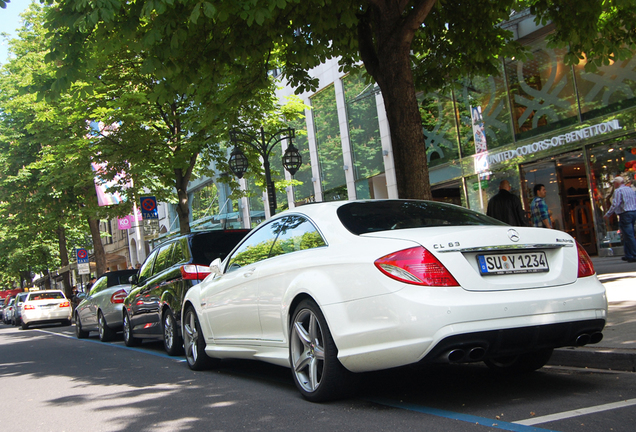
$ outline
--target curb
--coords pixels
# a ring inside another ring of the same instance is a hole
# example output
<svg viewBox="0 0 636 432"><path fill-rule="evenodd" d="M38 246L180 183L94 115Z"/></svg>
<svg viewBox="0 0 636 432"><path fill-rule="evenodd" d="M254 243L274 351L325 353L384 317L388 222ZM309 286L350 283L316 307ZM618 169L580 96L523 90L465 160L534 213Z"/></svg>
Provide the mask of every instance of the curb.
<svg viewBox="0 0 636 432"><path fill-rule="evenodd" d="M547 365L613 370L620 371L636 372L636 350L619 350L611 348L600 348L569 347L554 350L553 354Z"/></svg>

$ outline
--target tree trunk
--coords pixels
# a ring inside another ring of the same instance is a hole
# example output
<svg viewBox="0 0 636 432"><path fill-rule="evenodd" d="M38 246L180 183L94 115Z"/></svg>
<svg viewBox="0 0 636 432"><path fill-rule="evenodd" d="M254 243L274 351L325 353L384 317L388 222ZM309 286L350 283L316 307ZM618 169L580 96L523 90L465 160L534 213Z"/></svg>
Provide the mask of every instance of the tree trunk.
<svg viewBox="0 0 636 432"><path fill-rule="evenodd" d="M406 15L404 9L406 2L376 1L358 21L358 38L360 54L366 69L379 85L384 99L391 137L399 198L413 199L432 199L426 153L426 145L416 96L410 57L411 44L415 33L424 20L434 3L434 0L418 0L413 3L413 8Z"/></svg>
<svg viewBox="0 0 636 432"><path fill-rule="evenodd" d="M30 270L27 270L23 271L19 271L21 280L20 286L21 288L30 287L33 285L33 281L31 276L31 272Z"/></svg>
<svg viewBox="0 0 636 432"><path fill-rule="evenodd" d="M176 210L179 218L180 232L182 234L187 234L191 232L189 217L190 212L189 207L188 187L191 176L198 157L198 153L191 156L188 167L185 171L182 169L174 169L175 177L175 187L177 191L178 198L178 202Z"/></svg>
<svg viewBox="0 0 636 432"><path fill-rule="evenodd" d="M51 289L51 282L50 273L48 269L44 271L43 270L44 282L44 289L47 290Z"/></svg>
<svg viewBox="0 0 636 432"><path fill-rule="evenodd" d="M396 171L396 177L399 197L410 199L432 199L427 161L425 138L423 132L422 123L413 83L412 72L408 63L408 55L405 60L398 54L384 56L377 81L382 91L389 125Z"/></svg>
<svg viewBox="0 0 636 432"><path fill-rule="evenodd" d="M59 249L61 264L62 268L69 266L69 259L68 255L67 242L65 233L65 229L63 226L59 226L57 230ZM62 273L62 276L64 291L68 299L73 296L70 280L70 268L68 270Z"/></svg>
<svg viewBox="0 0 636 432"><path fill-rule="evenodd" d="M99 227L99 219L94 219L89 217L88 222L91 234L96 263L96 277L100 276L106 272L106 258L104 249L103 244L101 238Z"/></svg>
<svg viewBox="0 0 636 432"><path fill-rule="evenodd" d="M187 190L187 184L185 187L183 186L177 188L178 202L176 209L179 218L180 234L187 234L191 231L190 227L189 218L189 200Z"/></svg>

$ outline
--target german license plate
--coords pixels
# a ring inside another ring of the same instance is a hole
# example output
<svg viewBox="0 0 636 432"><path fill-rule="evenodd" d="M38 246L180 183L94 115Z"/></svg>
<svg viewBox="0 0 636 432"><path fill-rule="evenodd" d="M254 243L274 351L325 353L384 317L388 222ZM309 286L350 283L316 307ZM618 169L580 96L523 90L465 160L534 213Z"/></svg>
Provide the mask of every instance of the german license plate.
<svg viewBox="0 0 636 432"><path fill-rule="evenodd" d="M488 254L477 256L481 274L484 275L496 275L522 273L528 273L549 272L548 262L544 252L533 252L527 253Z"/></svg>

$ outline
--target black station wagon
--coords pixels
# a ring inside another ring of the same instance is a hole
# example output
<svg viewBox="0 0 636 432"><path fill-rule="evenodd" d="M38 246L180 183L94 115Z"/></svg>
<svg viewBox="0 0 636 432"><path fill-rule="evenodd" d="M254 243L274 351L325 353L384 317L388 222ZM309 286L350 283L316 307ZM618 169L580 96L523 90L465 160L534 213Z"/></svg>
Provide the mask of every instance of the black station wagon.
<svg viewBox="0 0 636 432"><path fill-rule="evenodd" d="M183 299L189 288L203 280L209 273L209 264L216 258L223 259L250 230L211 230L191 233L170 240L155 248L149 255L139 270L138 274L132 277L132 289L124 301L123 316L123 325L124 341L127 346L138 346L143 339L163 340L166 351L169 355L180 355L183 351L183 344L181 332L181 312Z"/></svg>

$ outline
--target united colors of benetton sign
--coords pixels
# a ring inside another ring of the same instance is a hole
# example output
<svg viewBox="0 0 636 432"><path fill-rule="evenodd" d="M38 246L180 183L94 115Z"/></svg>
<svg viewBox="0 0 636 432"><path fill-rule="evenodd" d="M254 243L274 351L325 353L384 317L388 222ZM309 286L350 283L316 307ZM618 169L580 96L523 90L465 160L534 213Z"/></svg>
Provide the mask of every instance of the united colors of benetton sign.
<svg viewBox="0 0 636 432"><path fill-rule="evenodd" d="M534 154L541 151L590 138L600 135L609 133L621 129L618 120L612 120L607 122L602 123L550 138L539 141L510 150L488 155L488 165L498 164L516 157L520 157Z"/></svg>

